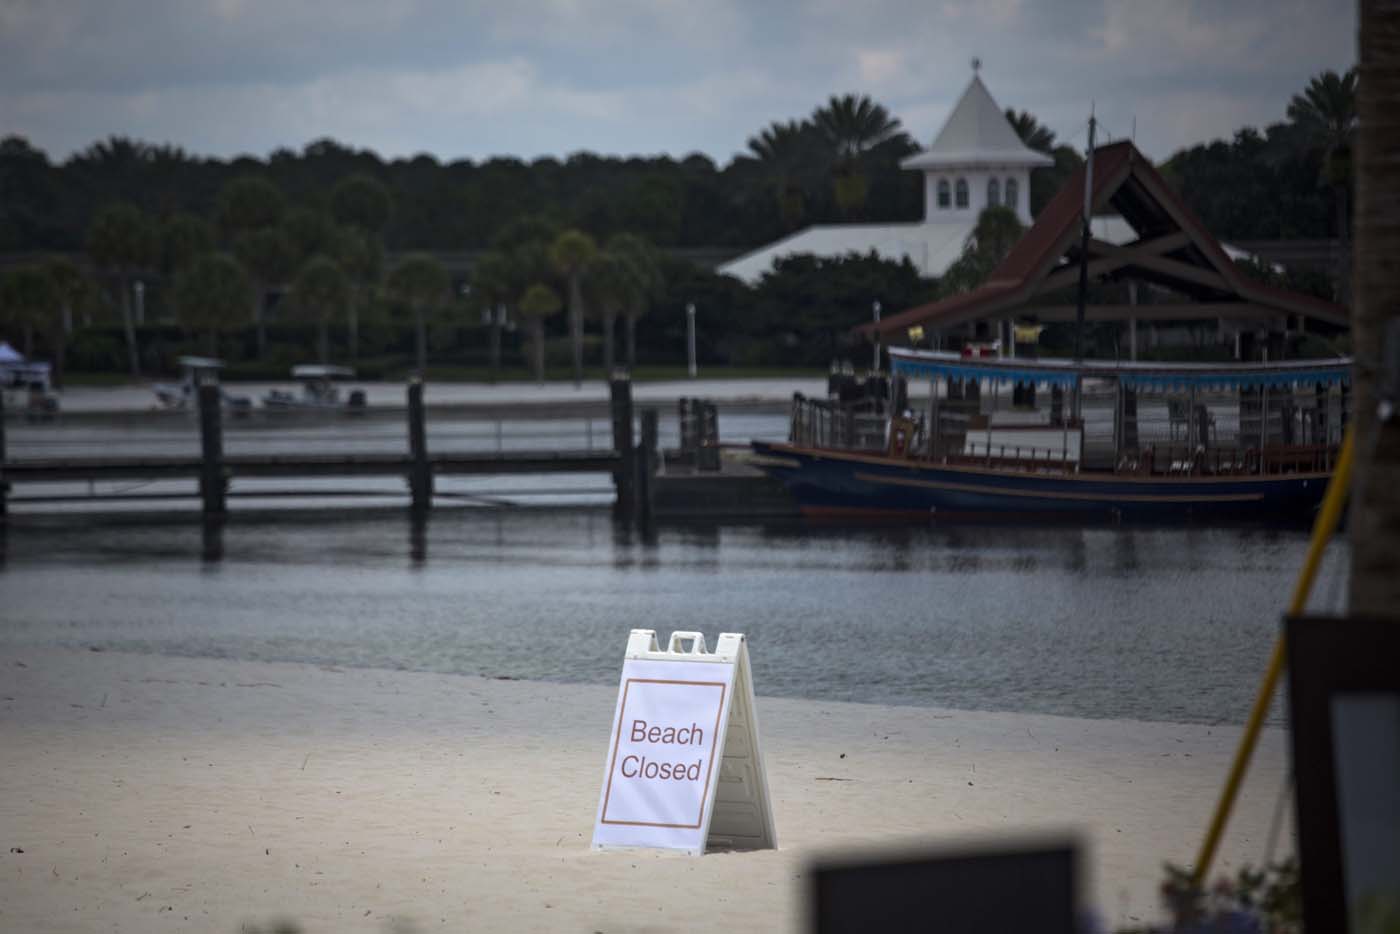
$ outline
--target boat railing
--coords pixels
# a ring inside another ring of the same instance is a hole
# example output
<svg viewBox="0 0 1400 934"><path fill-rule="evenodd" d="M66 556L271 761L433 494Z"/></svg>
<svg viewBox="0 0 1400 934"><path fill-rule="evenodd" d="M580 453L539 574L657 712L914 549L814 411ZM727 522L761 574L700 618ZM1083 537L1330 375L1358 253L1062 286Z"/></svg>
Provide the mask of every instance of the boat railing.
<svg viewBox="0 0 1400 934"><path fill-rule="evenodd" d="M1276 445L1261 449L1254 447L1190 447L1182 444L1160 443L1146 445L1138 452L1126 454L1117 466L1118 472L1148 475L1222 476L1257 475L1279 475L1297 473L1325 473L1332 470L1339 450L1337 445Z"/></svg>
<svg viewBox="0 0 1400 934"><path fill-rule="evenodd" d="M789 441L798 446L855 451L880 451L885 449L888 417L869 401L852 404L805 397L800 394L794 394L791 413Z"/></svg>

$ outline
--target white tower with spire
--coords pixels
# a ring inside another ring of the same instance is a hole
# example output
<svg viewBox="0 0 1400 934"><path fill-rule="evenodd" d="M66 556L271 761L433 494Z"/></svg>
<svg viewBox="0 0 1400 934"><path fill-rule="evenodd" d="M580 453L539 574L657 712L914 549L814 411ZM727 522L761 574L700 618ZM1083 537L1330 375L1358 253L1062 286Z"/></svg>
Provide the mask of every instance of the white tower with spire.
<svg viewBox="0 0 1400 934"><path fill-rule="evenodd" d="M717 270L755 284L784 256L803 254L827 257L874 254L896 262L909 260L924 277L940 277L959 256L981 213L990 203L1012 208L1023 225L1032 225L1029 178L1032 169L1055 164L1053 158L1026 147L979 77L980 61L973 60L974 75L928 150L902 161L901 167L925 173L925 217L918 223L836 224L811 226L729 261Z"/></svg>
<svg viewBox="0 0 1400 934"><path fill-rule="evenodd" d="M996 204L1013 209L1023 224L1031 225L1029 178L1031 169L1055 164L1050 156L1027 148L981 80L979 60L973 59L974 76L928 150L903 160L901 168L924 171L925 179L925 223L933 224L977 218L986 207Z"/></svg>

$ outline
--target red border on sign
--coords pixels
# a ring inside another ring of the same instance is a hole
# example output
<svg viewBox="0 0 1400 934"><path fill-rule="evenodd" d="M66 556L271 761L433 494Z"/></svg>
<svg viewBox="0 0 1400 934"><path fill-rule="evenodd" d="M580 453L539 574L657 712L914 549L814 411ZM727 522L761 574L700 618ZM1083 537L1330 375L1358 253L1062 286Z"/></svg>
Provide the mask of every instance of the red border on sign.
<svg viewBox="0 0 1400 934"><path fill-rule="evenodd" d="M727 685L723 682L708 682L660 679L629 678L624 683L624 692L615 729L614 747L610 758L601 823L618 825L684 829L698 829L702 824L713 767L714 756L719 746L719 728L724 709ZM710 755L700 805L700 810L695 824L680 824L638 821L609 820L607 816L612 782L620 740L621 726L625 719L626 704L631 685L635 683L684 685L714 687L720 688L720 701L717 712Z"/></svg>

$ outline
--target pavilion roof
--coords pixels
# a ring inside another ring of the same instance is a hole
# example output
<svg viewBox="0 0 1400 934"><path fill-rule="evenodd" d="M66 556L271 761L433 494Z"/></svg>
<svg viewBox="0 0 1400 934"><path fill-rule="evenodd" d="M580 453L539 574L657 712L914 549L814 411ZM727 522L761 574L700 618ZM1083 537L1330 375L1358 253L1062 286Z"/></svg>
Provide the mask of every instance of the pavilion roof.
<svg viewBox="0 0 1400 934"><path fill-rule="evenodd" d="M1128 278L1162 285L1190 299L1176 304L1092 305L1085 310L1087 320L1178 320L1225 317L1275 318L1293 313L1342 327L1349 325L1348 309L1336 303L1262 283L1237 268L1215 237L1130 141L1122 141L1094 150L1090 213L1114 211L1136 231L1138 239L1122 246L1091 238L1088 251L1088 269L1091 280ZM898 335L915 326L942 328L978 320L1023 315L1045 320L1073 319L1073 306L1034 304L1036 298L1076 287L1087 162L1059 191L988 279L976 290L908 309L854 330L868 337Z"/></svg>

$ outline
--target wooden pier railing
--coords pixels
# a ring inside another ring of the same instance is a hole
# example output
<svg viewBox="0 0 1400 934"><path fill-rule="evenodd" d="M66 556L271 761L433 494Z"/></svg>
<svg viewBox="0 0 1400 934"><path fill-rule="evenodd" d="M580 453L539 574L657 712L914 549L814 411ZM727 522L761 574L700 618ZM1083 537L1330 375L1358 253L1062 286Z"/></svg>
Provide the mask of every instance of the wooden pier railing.
<svg viewBox="0 0 1400 934"><path fill-rule="evenodd" d="M28 457L18 460L6 457L3 398L0 398L0 523L4 518L13 485L73 481L93 483L102 481L190 479L198 481L197 492L42 497L43 501L198 497L204 518L223 517L231 481L237 478L312 478L346 476L398 476L406 480L412 513L424 514L433 507L435 477L447 475L502 475L584 473L612 474L615 512L625 522L649 516L658 445L656 411L642 411L641 443L634 445L634 415L629 379L620 375L611 380L612 445L607 449L507 450L436 453L429 451L422 383L415 380L407 386L408 447L403 453L375 452L225 453L219 387L211 383L199 386L199 453ZM293 491L267 491L258 495L291 496Z"/></svg>

